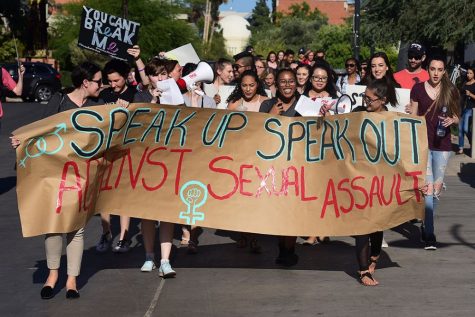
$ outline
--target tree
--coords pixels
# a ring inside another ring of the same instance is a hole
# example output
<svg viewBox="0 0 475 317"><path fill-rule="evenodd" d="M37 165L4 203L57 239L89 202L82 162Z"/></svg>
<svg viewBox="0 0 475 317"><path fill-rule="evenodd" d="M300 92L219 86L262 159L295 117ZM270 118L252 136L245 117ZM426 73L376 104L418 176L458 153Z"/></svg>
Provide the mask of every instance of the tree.
<svg viewBox="0 0 475 317"><path fill-rule="evenodd" d="M249 29L252 31L267 26L271 23L270 12L265 0L258 0L252 12L252 14L248 21L250 25Z"/></svg>
<svg viewBox="0 0 475 317"><path fill-rule="evenodd" d="M206 0L188 0L189 12L189 22L193 23L197 27L200 36L208 40L203 42L202 52L202 57L205 59L215 59L227 56L227 53L225 47L224 39L222 35L222 31L218 30L217 25L219 18L219 6L222 4L227 2L227 0L210 0L210 10L209 23L205 23L206 5ZM209 36L204 36L205 31L205 27L207 27Z"/></svg>
<svg viewBox="0 0 475 317"><path fill-rule="evenodd" d="M403 0L399 1L387 0L372 0L363 2L362 12L363 39L367 42L371 42L382 44L393 44L399 41L407 42L416 40L446 47L452 46L459 41L473 41L475 34L475 23L473 17L475 10L475 2L466 0L447 0L443 1L421 0Z"/></svg>
<svg viewBox="0 0 475 317"><path fill-rule="evenodd" d="M315 35L321 27L327 24L328 18L317 9L311 11L307 3L291 5L289 14L285 15L281 14L276 14L276 19L274 24L268 23L263 24L258 27L251 27L251 37L250 42L257 52L266 53L272 50L281 50L289 48L297 51L301 47L309 47Z"/></svg>

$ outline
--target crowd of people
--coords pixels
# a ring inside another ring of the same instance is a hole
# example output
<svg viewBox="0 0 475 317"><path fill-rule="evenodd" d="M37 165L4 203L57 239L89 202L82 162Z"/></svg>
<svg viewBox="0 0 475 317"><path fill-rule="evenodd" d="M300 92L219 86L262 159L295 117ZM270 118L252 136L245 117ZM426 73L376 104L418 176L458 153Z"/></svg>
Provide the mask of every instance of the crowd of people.
<svg viewBox="0 0 475 317"><path fill-rule="evenodd" d="M411 89L411 102L405 107L408 113L426 117L429 151L425 185L422 189L426 204L425 218L421 225L421 236L427 250L436 250L436 238L434 224L435 207L443 186L444 175L448 160L452 152L450 127L460 124L460 149L463 150L464 134L470 134L469 119L473 114L475 91L474 69L470 68L463 89L461 102L459 90L450 82L447 73L446 59L439 56L427 56L424 46L413 42L408 51L406 68L394 74L388 57L384 52L377 52L365 61L355 57L348 57L345 62L346 74L338 76L325 58L325 52L300 49L297 54L291 50L268 53L266 58L256 55L251 48L234 56L232 60L220 59L214 63L215 78L212 83L195 83L194 89L183 93L185 106L203 108L222 108L241 111L263 112L278 116L300 116L295 108L301 95L313 99L329 97L336 98L346 93L348 85L366 85L362 103L352 111L383 112L396 105L396 87ZM133 68L125 62L114 60L109 61L102 70L96 64L89 62L76 66L72 74L73 88L54 96L47 106L47 116L70 109L106 103L116 103L125 107L134 102L160 103L161 92L158 82L172 78L177 80L195 70L198 65L191 63L181 66L178 62L158 56L145 63L140 59L140 48L136 46L127 51L136 59ZM383 232L376 232L355 237L359 278L362 284L368 286L379 285L374 275L384 241ZM80 229L66 234L67 244L67 298L79 298L75 279L79 274L83 249L84 230ZM129 232L130 217L120 216L120 228L118 244L112 246L110 215L101 214L102 230L96 250L101 253L110 250L119 253L127 252L132 244ZM41 298L46 299L54 296L53 290L58 280L58 271L63 239L62 234L48 234L45 238L46 255L49 275L41 291ZM160 222L159 236L161 255L158 269L160 276L167 278L177 275L170 263L175 224ZM146 273L156 269L155 245L156 221L142 220L141 228L144 242L145 260L141 270ZM279 254L275 261L277 265L292 266L298 262L298 256L295 251L297 237L278 237ZM190 253L198 253L198 227L181 226L182 235L181 244L187 246ZM239 247L249 247L252 252L261 253L257 236L243 233L237 243ZM328 241L328 237L318 237L316 232L314 237L306 237L305 244L311 245L320 242ZM229 95L221 95L222 87L230 85L235 87ZM322 106L321 113L324 117L330 115L328 108ZM12 145L17 148L19 141L12 138ZM6 80L4 72L4 83L12 87L12 83ZM108 88L103 88L103 82L108 84ZM427 66L427 71L422 67L424 62ZM446 134L438 133L442 129Z"/></svg>

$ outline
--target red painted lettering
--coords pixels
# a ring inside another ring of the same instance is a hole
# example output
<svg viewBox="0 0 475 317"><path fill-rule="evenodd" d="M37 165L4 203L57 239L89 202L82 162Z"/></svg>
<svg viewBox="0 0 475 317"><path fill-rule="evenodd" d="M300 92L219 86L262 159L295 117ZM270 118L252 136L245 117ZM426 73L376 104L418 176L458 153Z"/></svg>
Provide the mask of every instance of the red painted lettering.
<svg viewBox="0 0 475 317"><path fill-rule="evenodd" d="M56 212L58 215L61 211L63 204L63 195L65 191L76 191L78 196L78 206L80 211L82 203L82 191L81 180L78 165L73 161L69 161L65 163L63 168L57 200L56 205ZM72 186L66 186L66 181L69 169L69 166L73 168L76 184Z"/></svg>
<svg viewBox="0 0 475 317"><path fill-rule="evenodd" d="M144 188L148 191L153 191L157 190L163 185L167 178L168 172L166 165L161 162L157 161L156 161L151 158L154 153L158 151L164 150L168 149L165 147L159 147L154 149L149 152L146 158L147 163L151 165L160 166L163 170L163 175L161 181L155 186L148 186L144 177L142 177L142 184ZM154 174L153 178L157 177Z"/></svg>
<svg viewBox="0 0 475 317"><path fill-rule="evenodd" d="M302 165L301 170L301 179L300 177L301 183L301 200L304 201L309 201L316 200L317 198L317 196L310 196L306 197L305 171L304 167Z"/></svg>
<svg viewBox="0 0 475 317"><path fill-rule="evenodd" d="M214 198L218 200L222 200L230 198L237 191L239 184L238 176L230 170L228 169L223 168L215 167L215 163L216 163L222 160L226 160L233 161L232 157L226 156L221 156L213 159L209 164L209 169L214 172L230 175L233 179L234 183L234 185L233 189L229 192L223 195L219 195L215 193L210 184L207 185L208 191L210 195Z"/></svg>
<svg viewBox="0 0 475 317"><path fill-rule="evenodd" d="M249 192L244 191L243 186L244 183L251 183L251 180L247 179L246 180L243 176L244 172L245 169L249 169L253 168L253 165L242 165L240 166L239 183L239 188L240 194L247 196L252 196L253 194Z"/></svg>
<svg viewBox="0 0 475 317"><path fill-rule="evenodd" d="M378 200L380 205L382 205L382 201L380 195L380 188L381 188L380 184L379 177L375 176L373 176L371 185L370 194L369 192L370 204L369 202L370 207L373 207L373 197L376 196L377 196Z"/></svg>
<svg viewBox="0 0 475 317"><path fill-rule="evenodd" d="M360 186L355 185L356 181L360 179L364 179L366 178L362 176L358 176L354 178L353 178L351 182L351 187L353 190L361 192L363 194L364 198L365 199L363 204L359 204L355 202L355 204L356 208L361 209L365 209L368 204L368 194L365 188Z"/></svg>
<svg viewBox="0 0 475 317"><path fill-rule="evenodd" d="M350 203L348 208L346 208L342 206L340 206L340 208L343 213L347 213L351 211L353 209L355 200L354 199L353 195L350 189L348 188L343 187L343 185L347 183L349 186L350 184L349 180L350 179L347 178L343 179L339 182L337 187L339 191L343 191L347 193L350 199Z"/></svg>
<svg viewBox="0 0 475 317"><path fill-rule="evenodd" d="M336 218L339 218L340 214L336 195L334 183L332 179L330 179L327 186L324 202L321 214L321 218L324 218L326 212L326 208L330 205L333 205L335 213ZM331 195L331 200L330 198Z"/></svg>
<svg viewBox="0 0 475 317"><path fill-rule="evenodd" d="M419 202L421 201L421 193L419 189L418 176L422 174L422 171L416 171L412 172L406 172L405 175L408 176L412 176L413 178L413 189L418 203Z"/></svg>

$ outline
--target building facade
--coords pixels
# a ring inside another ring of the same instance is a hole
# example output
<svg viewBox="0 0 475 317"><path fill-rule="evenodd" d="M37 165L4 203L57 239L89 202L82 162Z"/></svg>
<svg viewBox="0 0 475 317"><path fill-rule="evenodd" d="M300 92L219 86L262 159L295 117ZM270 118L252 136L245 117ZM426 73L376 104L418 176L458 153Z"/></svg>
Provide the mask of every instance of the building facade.
<svg viewBox="0 0 475 317"><path fill-rule="evenodd" d="M276 11L284 14L289 12L292 5L299 4L305 2L307 3L312 11L317 8L321 12L327 16L329 24L336 25L343 24L345 20L353 15L354 11L354 0L288 0L277 0L277 4Z"/></svg>

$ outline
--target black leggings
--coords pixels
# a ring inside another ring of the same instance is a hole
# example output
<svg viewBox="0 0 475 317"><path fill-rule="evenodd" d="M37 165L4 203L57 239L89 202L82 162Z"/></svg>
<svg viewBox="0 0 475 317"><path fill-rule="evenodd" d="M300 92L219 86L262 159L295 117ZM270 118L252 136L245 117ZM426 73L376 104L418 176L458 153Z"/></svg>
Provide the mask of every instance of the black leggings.
<svg viewBox="0 0 475 317"><path fill-rule="evenodd" d="M375 257L379 256L381 252L381 248L383 237L383 231L378 231L370 234L354 236L356 244L356 255L360 271L364 271L368 270L370 262L370 257ZM371 247L371 253L369 252ZM371 246L369 245L371 241Z"/></svg>

